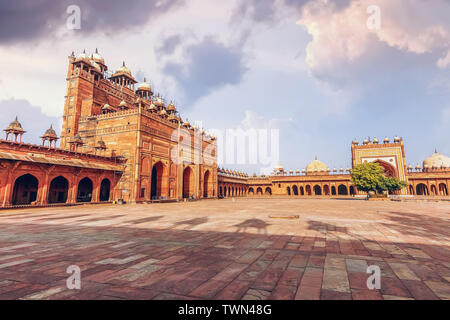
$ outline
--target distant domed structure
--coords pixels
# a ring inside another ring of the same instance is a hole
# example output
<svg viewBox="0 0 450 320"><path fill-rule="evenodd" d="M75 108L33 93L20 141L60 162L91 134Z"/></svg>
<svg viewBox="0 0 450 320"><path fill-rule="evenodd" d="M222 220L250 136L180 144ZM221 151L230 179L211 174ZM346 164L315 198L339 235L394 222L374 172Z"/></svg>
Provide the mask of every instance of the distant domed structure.
<svg viewBox="0 0 450 320"><path fill-rule="evenodd" d="M77 57L77 59L89 59L88 55L87 55L85 50L84 49L82 54L81 52Z"/></svg>
<svg viewBox="0 0 450 320"><path fill-rule="evenodd" d="M124 61L122 67L118 68L114 73L109 79L111 81L117 85L121 87L127 88L131 90L134 90L134 86L137 82L132 75L131 70L127 67L126 66Z"/></svg>
<svg viewBox="0 0 450 320"><path fill-rule="evenodd" d="M450 167L450 158L444 155L440 154L439 154L436 149L435 153L423 161L423 167L426 168L440 168L444 166L445 167Z"/></svg>
<svg viewBox="0 0 450 320"><path fill-rule="evenodd" d="M52 126L52 124L49 129L46 130L45 135L53 136L56 137L57 135L55 131Z"/></svg>
<svg viewBox="0 0 450 320"><path fill-rule="evenodd" d="M14 130L19 132L23 132L23 129L21 124L18 120L18 117L16 116L15 120L10 123L6 130Z"/></svg>
<svg viewBox="0 0 450 320"><path fill-rule="evenodd" d="M53 129L52 124L49 129L46 130L44 134L41 138L46 139L58 139L58 137L55 130Z"/></svg>
<svg viewBox="0 0 450 320"><path fill-rule="evenodd" d="M98 49L96 47L95 53L92 54L92 58L95 62L99 63L104 64L104 58L98 53Z"/></svg>
<svg viewBox="0 0 450 320"><path fill-rule="evenodd" d="M105 151L107 148L105 142L104 142L101 137L100 140L99 139L94 147L96 156L98 154L103 154L104 156Z"/></svg>
<svg viewBox="0 0 450 320"><path fill-rule="evenodd" d="M138 95L142 98L150 101L153 94L150 83L146 82L146 78L144 78L144 82L140 83L137 88L136 93Z"/></svg>
<svg viewBox="0 0 450 320"><path fill-rule="evenodd" d="M81 137L79 133L76 133L69 142L71 151L76 152L78 151L78 148L84 145L84 142Z"/></svg>
<svg viewBox="0 0 450 320"><path fill-rule="evenodd" d="M284 171L284 169L282 165L278 163L275 167L274 170L275 174L282 174Z"/></svg>
<svg viewBox="0 0 450 320"><path fill-rule="evenodd" d="M126 66L124 61L122 67L120 67L120 68L116 70L115 74L119 74L124 73L131 76L131 72L129 68L127 67Z"/></svg>
<svg viewBox="0 0 450 320"><path fill-rule="evenodd" d="M19 142L21 142L22 136L26 131L23 129L21 124L18 120L18 117L16 116L15 120L10 123L8 127L4 130L6 133L6 139L7 141L11 135L11 141L12 141L14 135L14 141L17 142L17 137L19 137Z"/></svg>
<svg viewBox="0 0 450 320"><path fill-rule="evenodd" d="M171 112L175 112L176 110L176 108L173 102L172 102L168 105L167 110L167 111Z"/></svg>
<svg viewBox="0 0 450 320"><path fill-rule="evenodd" d="M101 112L104 114L110 113L115 111L116 110L107 103L106 102L102 108L101 107Z"/></svg>
<svg viewBox="0 0 450 320"><path fill-rule="evenodd" d="M138 89L144 90L145 89L151 89L151 87L149 83L145 82L142 83L141 82L138 86Z"/></svg>
<svg viewBox="0 0 450 320"><path fill-rule="evenodd" d="M327 165L324 163L318 160L316 156L315 160L310 163L306 166L306 172L309 173L315 173L319 172L323 174L325 174L329 172L330 171Z"/></svg>
<svg viewBox="0 0 450 320"><path fill-rule="evenodd" d="M153 102L154 105L159 109L164 108L165 106L165 104L163 100L159 95L158 93L158 96L156 98Z"/></svg>

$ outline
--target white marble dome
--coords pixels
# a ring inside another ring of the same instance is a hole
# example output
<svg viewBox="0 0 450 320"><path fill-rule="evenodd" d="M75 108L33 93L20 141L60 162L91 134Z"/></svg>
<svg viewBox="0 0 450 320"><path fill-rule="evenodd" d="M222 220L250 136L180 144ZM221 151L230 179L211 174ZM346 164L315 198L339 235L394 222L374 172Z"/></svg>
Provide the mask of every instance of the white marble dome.
<svg viewBox="0 0 450 320"><path fill-rule="evenodd" d="M444 155L440 154L436 151L435 153L423 161L423 167L426 168L433 168L450 167L450 158Z"/></svg>

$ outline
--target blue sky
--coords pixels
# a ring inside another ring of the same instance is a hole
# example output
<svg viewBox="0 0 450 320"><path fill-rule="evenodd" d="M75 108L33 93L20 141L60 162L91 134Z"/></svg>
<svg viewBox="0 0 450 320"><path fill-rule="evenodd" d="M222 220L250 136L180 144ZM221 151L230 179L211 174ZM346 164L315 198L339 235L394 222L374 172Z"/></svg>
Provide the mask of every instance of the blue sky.
<svg viewBox="0 0 450 320"><path fill-rule="evenodd" d="M24 140L39 143L38 137L51 124L60 129L64 98L67 57L72 51L92 53L97 46L111 70L118 68L124 59L138 80L149 79L154 87L169 100L174 99L183 117L192 121L201 121L204 127L223 130L231 128L271 128L280 130L280 162L288 169L302 169L317 156L331 168L348 167L351 163L350 144L353 139L378 138L401 136L405 140L407 162L416 165L433 153L436 147L440 153L450 155L450 0L436 0L431 3L423 0L406 0L401 2L384 0L307 1L282 0L246 1L130 1L124 9L123 1L71 1L80 6L81 12L81 30L67 30L65 22L68 2L63 1L55 7L51 1L41 1L38 6L20 1L1 4L0 31L0 125L5 128L17 113L27 132ZM374 31L367 27L367 7L374 4L380 7L381 28ZM223 164L229 168L243 169L249 173L258 172L259 166Z"/></svg>

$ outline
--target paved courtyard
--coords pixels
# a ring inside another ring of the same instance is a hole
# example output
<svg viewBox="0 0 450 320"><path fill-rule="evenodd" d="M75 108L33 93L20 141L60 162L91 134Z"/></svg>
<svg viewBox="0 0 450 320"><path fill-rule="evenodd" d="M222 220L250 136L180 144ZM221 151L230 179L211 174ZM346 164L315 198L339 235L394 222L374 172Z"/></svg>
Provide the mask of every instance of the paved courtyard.
<svg viewBox="0 0 450 320"><path fill-rule="evenodd" d="M267 199L208 200L199 202L117 206L109 205L69 207L0 211L0 299L450 299L450 202L372 202L353 200L271 198ZM68 290L66 268L75 264L81 268L81 290ZM367 289L367 266L375 265L381 268L381 290ZM300 219L284 219L297 214Z"/></svg>

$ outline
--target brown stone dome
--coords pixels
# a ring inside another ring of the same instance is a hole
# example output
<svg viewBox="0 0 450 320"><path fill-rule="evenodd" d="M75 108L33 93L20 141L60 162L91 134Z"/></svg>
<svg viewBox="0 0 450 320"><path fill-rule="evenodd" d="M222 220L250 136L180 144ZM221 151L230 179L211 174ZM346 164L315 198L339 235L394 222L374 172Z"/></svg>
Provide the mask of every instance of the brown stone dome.
<svg viewBox="0 0 450 320"><path fill-rule="evenodd" d="M56 131L53 129L52 124L49 129L46 130L43 136L43 137L56 138L57 138L57 136Z"/></svg>
<svg viewBox="0 0 450 320"><path fill-rule="evenodd" d="M6 130L17 131L23 131L23 129L21 123L18 121L18 117L16 116L15 120L10 123Z"/></svg>
<svg viewBox="0 0 450 320"><path fill-rule="evenodd" d="M176 111L176 108L174 104L173 103L172 101L168 106L167 109L169 111Z"/></svg>

